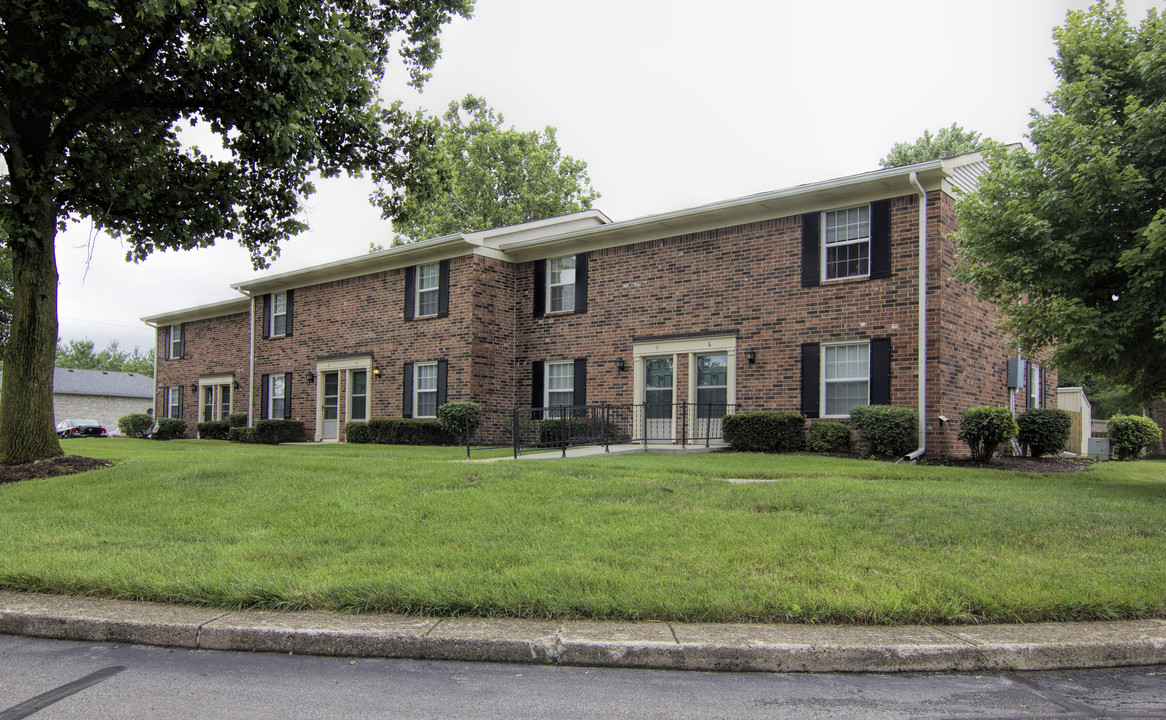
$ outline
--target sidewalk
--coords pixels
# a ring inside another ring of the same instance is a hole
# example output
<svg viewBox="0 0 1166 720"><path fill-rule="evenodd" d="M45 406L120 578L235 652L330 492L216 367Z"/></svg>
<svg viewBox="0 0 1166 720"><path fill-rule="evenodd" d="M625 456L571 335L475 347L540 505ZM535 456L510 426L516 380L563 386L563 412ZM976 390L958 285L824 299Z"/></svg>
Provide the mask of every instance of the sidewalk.
<svg viewBox="0 0 1166 720"><path fill-rule="evenodd" d="M0 633L107 643L128 643L197 649L271 652L353 657L404 658L698 670L778 672L869 672L1037 670L1166 664L1166 620L1016 625L879 627L754 624L696 624L653 622L612 622L463 618L427 618L387 615L344 615L321 612L228 611L181 606L0 592Z"/></svg>

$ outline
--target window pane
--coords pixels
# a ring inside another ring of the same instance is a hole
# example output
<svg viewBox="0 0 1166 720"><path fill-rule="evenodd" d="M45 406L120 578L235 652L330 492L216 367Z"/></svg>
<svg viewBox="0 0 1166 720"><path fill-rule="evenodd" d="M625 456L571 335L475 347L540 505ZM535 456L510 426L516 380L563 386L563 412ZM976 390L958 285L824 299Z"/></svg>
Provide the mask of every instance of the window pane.
<svg viewBox="0 0 1166 720"><path fill-rule="evenodd" d="M271 394L272 398L278 398L283 399L285 392L285 379L283 374L279 374L271 376Z"/></svg>
<svg viewBox="0 0 1166 720"><path fill-rule="evenodd" d="M433 264L425 265L418 267L417 287L421 290L426 290L437 289L439 284L439 264L435 263Z"/></svg>
<svg viewBox="0 0 1166 720"><path fill-rule="evenodd" d="M697 386L727 386L727 355L707 355L698 357L697 362Z"/></svg>
<svg viewBox="0 0 1166 720"><path fill-rule="evenodd" d="M220 419L225 419L230 415L231 403L231 385L220 385Z"/></svg>
<svg viewBox="0 0 1166 720"><path fill-rule="evenodd" d="M548 293L547 298L547 307L549 312L573 311L575 303L575 256L552 259L548 261L547 268L548 275L547 280Z"/></svg>
<svg viewBox="0 0 1166 720"><path fill-rule="evenodd" d="M416 417L432 417L436 416L436 391L431 391L421 392L420 390L417 395L417 410L415 414Z"/></svg>
<svg viewBox="0 0 1166 720"><path fill-rule="evenodd" d="M363 371L354 371L352 374L352 395L365 395L367 386L367 372L362 370Z"/></svg>
<svg viewBox="0 0 1166 720"><path fill-rule="evenodd" d="M574 368L574 364L570 362L547 363L547 386L550 391L573 391Z"/></svg>
<svg viewBox="0 0 1166 720"><path fill-rule="evenodd" d="M419 391L425 391L436 390L437 384L437 368L436 364L420 364L416 366L416 386Z"/></svg>
<svg viewBox="0 0 1166 720"><path fill-rule="evenodd" d="M324 392L325 396L337 396L339 393L339 373L331 372L324 374Z"/></svg>
<svg viewBox="0 0 1166 720"><path fill-rule="evenodd" d="M654 389L672 388L673 383L672 360L669 358L648 359L645 364L646 376L646 387Z"/></svg>
<svg viewBox="0 0 1166 720"><path fill-rule="evenodd" d="M351 400L352 415L352 419L357 420L362 420L366 419L366 397L362 395L354 395Z"/></svg>
<svg viewBox="0 0 1166 720"><path fill-rule="evenodd" d="M828 383L826 387L826 414L832 416L841 416L848 415L852 407L868 404L868 389L869 383L864 381Z"/></svg>
<svg viewBox="0 0 1166 720"><path fill-rule="evenodd" d="M286 292L280 292L273 295L273 315L279 315L286 314Z"/></svg>
<svg viewBox="0 0 1166 720"><path fill-rule="evenodd" d="M727 388L697 388L697 414L699 418L721 417L726 414L727 398Z"/></svg>

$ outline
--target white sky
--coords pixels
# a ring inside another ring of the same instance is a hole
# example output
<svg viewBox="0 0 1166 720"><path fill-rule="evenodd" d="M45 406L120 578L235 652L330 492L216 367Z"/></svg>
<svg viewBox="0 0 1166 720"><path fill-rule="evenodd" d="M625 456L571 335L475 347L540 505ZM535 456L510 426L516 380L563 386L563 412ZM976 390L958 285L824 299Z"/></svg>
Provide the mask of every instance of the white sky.
<svg viewBox="0 0 1166 720"><path fill-rule="evenodd" d="M809 3L780 0L725 0L713 4L688 0L477 0L475 18L447 26L442 36L443 54L422 94L406 86L399 68L389 73L382 95L437 115L467 92L482 96L512 124L523 131L555 126L563 152L587 162L592 185L603 195L594 205L617 221L876 169L892 144L956 123L1006 143L1024 139L1030 114L1054 87L1052 31L1070 10L1088 7L1087 0L966 0L962 2L833 0ZM123 349L153 347L154 331L138 321L142 316L239 297L228 285L254 277L247 253L230 242L198 251L161 253L140 264L126 264L121 242L96 234L86 220L58 236L60 336L65 340L90 338L101 348L116 338ZM281 257L268 272L283 272L366 253L370 242L388 243L392 229L367 200L372 188L368 180L338 179L318 183L304 216L312 229L284 243ZM1128 16L1136 23L1163 0L1126 0Z"/></svg>

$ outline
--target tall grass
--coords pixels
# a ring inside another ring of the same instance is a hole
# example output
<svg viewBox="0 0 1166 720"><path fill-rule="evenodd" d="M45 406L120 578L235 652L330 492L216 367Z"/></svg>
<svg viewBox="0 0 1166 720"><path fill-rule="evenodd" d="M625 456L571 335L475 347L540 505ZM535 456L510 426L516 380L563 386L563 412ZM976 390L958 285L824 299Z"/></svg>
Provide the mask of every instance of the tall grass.
<svg viewBox="0 0 1166 720"><path fill-rule="evenodd" d="M1108 463L1081 474L1052 475L900 465L803 456L638 454L569 459L465 463L456 448L400 448L381 446L243 446L223 442L65 441L65 451L116 460L117 467L79 475L0 486L0 588L237 607L543 617L879 623L1021 621L1166 616L1166 480L1160 462ZM727 478L770 479L767 483L731 484Z"/></svg>

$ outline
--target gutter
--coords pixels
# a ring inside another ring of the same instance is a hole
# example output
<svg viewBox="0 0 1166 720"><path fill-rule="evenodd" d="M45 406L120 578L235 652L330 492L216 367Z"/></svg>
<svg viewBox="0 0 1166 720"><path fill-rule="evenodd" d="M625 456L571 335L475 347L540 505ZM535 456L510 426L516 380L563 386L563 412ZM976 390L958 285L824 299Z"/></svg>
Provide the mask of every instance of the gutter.
<svg viewBox="0 0 1166 720"><path fill-rule="evenodd" d="M250 296L250 321L249 325L250 337L247 405L247 428L253 427L253 390L255 343L254 322L255 314L255 296Z"/></svg>
<svg viewBox="0 0 1166 720"><path fill-rule="evenodd" d="M926 452L926 351L927 329L926 317L927 301L927 193L918 180L917 173L912 171L908 178L920 198L919 219L920 228L919 235L919 264L918 343L918 414L919 418L918 437L918 448L906 456L905 460L916 460Z"/></svg>

